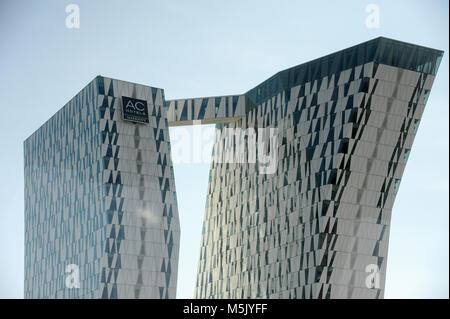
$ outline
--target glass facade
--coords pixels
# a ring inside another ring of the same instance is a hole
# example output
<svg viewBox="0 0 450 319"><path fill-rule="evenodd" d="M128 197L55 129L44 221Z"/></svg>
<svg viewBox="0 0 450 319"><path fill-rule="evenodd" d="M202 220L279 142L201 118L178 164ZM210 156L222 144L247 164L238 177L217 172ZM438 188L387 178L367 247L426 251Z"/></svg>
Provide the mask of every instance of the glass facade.
<svg viewBox="0 0 450 319"><path fill-rule="evenodd" d="M275 174L258 174L258 163L252 164L213 163L211 167L195 294L196 298L382 298L384 294L390 220L394 201L414 138L443 52L383 38L379 38L310 62L282 71L246 93L246 116L233 123L216 125L222 131L231 128L278 128L278 165ZM371 275L378 276L380 284L375 287L367 283ZM216 143L213 152L219 152L224 138Z"/></svg>
<svg viewBox="0 0 450 319"><path fill-rule="evenodd" d="M24 142L25 176L25 298L175 298L179 247L179 224L173 170L169 152L170 148L167 119L165 115L163 90L99 76ZM147 101L149 109L149 124L137 124L122 120L122 95ZM73 285L72 279L77 280L79 285Z"/></svg>

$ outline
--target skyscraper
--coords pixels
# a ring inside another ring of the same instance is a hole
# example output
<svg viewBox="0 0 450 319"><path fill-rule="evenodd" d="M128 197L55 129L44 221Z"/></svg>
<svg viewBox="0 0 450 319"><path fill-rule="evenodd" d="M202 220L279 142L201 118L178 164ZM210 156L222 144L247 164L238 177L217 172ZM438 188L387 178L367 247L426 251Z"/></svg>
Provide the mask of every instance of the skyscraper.
<svg viewBox="0 0 450 319"><path fill-rule="evenodd" d="M443 52L383 38L378 38L281 72L246 93L246 117L225 125L221 124L221 129L272 127L278 128L278 158L276 174L258 174L258 164L213 163L211 167L196 289L196 298L382 298L384 294L390 220L394 201L421 117ZM220 144L215 142L214 153Z"/></svg>
<svg viewBox="0 0 450 319"><path fill-rule="evenodd" d="M25 142L25 218L26 222L25 297L175 298L179 240L179 223L167 126L200 123L216 123L217 130L211 167L195 294L199 298L383 298L390 219L394 200L443 52L384 38L378 38L280 72L246 93L239 95L166 101L162 90L99 76ZM72 289L75 281L73 269L79 269L79 289ZM268 163L260 154L272 153Z"/></svg>
<svg viewBox="0 0 450 319"><path fill-rule="evenodd" d="M167 121L164 110L164 90L98 76L30 137L24 142L25 170L25 298L175 298L177 274L179 241L179 224L173 170L169 152L170 146Z"/></svg>

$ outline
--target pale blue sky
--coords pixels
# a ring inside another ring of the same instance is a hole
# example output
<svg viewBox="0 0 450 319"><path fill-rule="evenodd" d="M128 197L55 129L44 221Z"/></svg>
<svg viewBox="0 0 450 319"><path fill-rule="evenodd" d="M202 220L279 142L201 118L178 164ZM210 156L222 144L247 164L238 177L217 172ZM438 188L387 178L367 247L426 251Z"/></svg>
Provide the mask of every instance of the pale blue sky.
<svg viewBox="0 0 450 319"><path fill-rule="evenodd" d="M448 26L448 0L436 1L212 1L75 1L1 1L0 5L0 135L1 141L0 174L0 298L23 298L23 159L22 142L98 74L163 88L167 99L175 98L243 93L278 71L380 36L384 36L446 51L416 138L394 207L391 226L386 289L385 298L448 298L448 245L449 177ZM182 233L177 297L192 297L194 288L209 168L208 164L176 164L175 174ZM65 7L72 2L80 6L80 29L68 29L65 25ZM366 5L372 3L380 7L380 29L366 28Z"/></svg>

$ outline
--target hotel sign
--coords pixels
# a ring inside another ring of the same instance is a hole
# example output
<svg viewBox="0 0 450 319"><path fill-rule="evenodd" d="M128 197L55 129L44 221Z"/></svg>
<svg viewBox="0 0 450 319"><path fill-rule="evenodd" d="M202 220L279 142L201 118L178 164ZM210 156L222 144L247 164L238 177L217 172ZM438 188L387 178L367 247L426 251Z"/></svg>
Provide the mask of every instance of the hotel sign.
<svg viewBox="0 0 450 319"><path fill-rule="evenodd" d="M147 101L133 98L129 97L122 96L122 109L123 119L126 120L141 123L149 123L149 118Z"/></svg>

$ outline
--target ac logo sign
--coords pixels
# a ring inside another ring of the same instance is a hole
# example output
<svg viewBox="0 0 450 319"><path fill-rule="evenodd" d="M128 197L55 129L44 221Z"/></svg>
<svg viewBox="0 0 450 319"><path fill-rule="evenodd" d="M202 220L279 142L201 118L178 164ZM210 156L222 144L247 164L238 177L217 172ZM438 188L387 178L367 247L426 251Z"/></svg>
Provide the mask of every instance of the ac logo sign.
<svg viewBox="0 0 450 319"><path fill-rule="evenodd" d="M142 123L149 123L148 108L147 101L128 97L122 96L122 109L123 119L125 120Z"/></svg>

